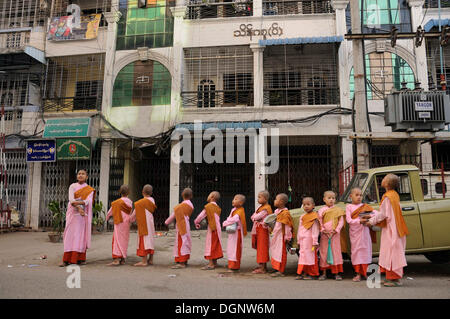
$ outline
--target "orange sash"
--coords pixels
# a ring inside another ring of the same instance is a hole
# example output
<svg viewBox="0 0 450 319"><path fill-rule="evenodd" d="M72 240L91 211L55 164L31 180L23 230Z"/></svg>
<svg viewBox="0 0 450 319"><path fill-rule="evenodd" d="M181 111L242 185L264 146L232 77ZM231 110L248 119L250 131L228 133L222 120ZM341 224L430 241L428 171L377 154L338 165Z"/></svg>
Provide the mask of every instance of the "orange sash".
<svg viewBox="0 0 450 319"><path fill-rule="evenodd" d="M208 203L208 204L204 206L206 212L209 228L210 226L211 231L215 231L216 230L216 226L215 215L216 213L219 217L221 213L221 208L217 205L212 203Z"/></svg>
<svg viewBox="0 0 450 319"><path fill-rule="evenodd" d="M112 209L114 224L119 224L123 222L121 211L123 211L127 214L131 213L132 208L129 206L120 198L119 200L113 201L111 205Z"/></svg>
<svg viewBox="0 0 450 319"><path fill-rule="evenodd" d="M338 224L339 220L339 219L341 216L345 216L345 211L340 208L336 206L327 210L323 213L323 222L324 224L330 221L332 221L332 229L335 230ZM345 223L345 218L344 220L344 225Z"/></svg>
<svg viewBox="0 0 450 319"><path fill-rule="evenodd" d="M314 211L315 212L306 213L302 218L302 225L305 229L309 229L313 226L314 222L314 221L318 219L318 213Z"/></svg>
<svg viewBox="0 0 450 319"><path fill-rule="evenodd" d="M351 217L353 219L354 219L358 218L360 213L367 212L371 212L374 210L371 206L367 204L364 204L362 205L354 211L352 212ZM371 229L370 230L370 234L372 242L372 243L376 243L377 242L376 237L376 232Z"/></svg>
<svg viewBox="0 0 450 319"><path fill-rule="evenodd" d="M188 204L183 202L174 207L174 209L175 217L178 228L180 235L184 235L187 233L186 229L186 225L184 216L186 216L190 217L193 211L193 208Z"/></svg>
<svg viewBox="0 0 450 319"><path fill-rule="evenodd" d="M409 231L404 220L403 216L401 211L400 200L399 196L397 192L393 190L388 190L383 196L381 202L381 204L386 197L389 198L392 207L394 212L395 220L398 233L399 237L401 237L409 235ZM386 227L387 223L386 219L377 224L377 226L382 227Z"/></svg>
<svg viewBox="0 0 450 319"><path fill-rule="evenodd" d="M246 222L245 211L243 207L240 207L233 211L232 217L233 215L234 217L237 213L239 215L241 223L243 229L243 233L245 237L247 234L247 229Z"/></svg>
<svg viewBox="0 0 450 319"><path fill-rule="evenodd" d="M95 200L95 189L88 185L78 190L74 193L74 197L77 198L81 198L82 200L86 200L88 196L89 196L91 192L94 192L93 197L93 203Z"/></svg>
<svg viewBox="0 0 450 319"><path fill-rule="evenodd" d="M268 204L264 204L266 205L261 206L257 209L256 213L258 213L264 210L266 210L267 211L269 215L273 213L271 206Z"/></svg>
<svg viewBox="0 0 450 319"><path fill-rule="evenodd" d="M146 198L142 198L141 200L135 202L136 219L138 228L138 234L139 236L143 236L148 235L148 231L145 211L148 210L151 214L152 212L153 214L157 207L152 201Z"/></svg>

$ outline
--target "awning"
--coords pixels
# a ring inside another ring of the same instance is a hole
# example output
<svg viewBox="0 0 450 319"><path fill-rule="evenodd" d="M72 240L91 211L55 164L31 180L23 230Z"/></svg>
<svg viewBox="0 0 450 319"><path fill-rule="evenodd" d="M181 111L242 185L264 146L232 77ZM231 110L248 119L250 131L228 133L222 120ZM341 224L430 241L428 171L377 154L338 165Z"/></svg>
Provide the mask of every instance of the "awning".
<svg viewBox="0 0 450 319"><path fill-rule="evenodd" d="M441 26L445 26L450 24L450 19L430 19L424 26L424 28L425 32L429 32L433 27L438 27L439 25L439 21L441 22Z"/></svg>
<svg viewBox="0 0 450 319"><path fill-rule="evenodd" d="M293 44L302 44L325 43L339 43L343 41L345 37L341 36L331 36L329 37L301 37L291 38L277 39L259 40L259 45L262 46L276 45Z"/></svg>
<svg viewBox="0 0 450 319"><path fill-rule="evenodd" d="M44 130L43 137L85 137L89 136L91 119L89 118L59 118L57 119L47 119L45 125Z"/></svg>
<svg viewBox="0 0 450 319"><path fill-rule="evenodd" d="M239 128L245 129L252 128L261 128L263 123L259 122L214 122L212 123L201 123L202 127L202 131L203 130L210 128L217 128L221 130L224 130L228 128L236 129ZM183 128L185 128L193 132L195 123L182 123L176 125L176 129Z"/></svg>

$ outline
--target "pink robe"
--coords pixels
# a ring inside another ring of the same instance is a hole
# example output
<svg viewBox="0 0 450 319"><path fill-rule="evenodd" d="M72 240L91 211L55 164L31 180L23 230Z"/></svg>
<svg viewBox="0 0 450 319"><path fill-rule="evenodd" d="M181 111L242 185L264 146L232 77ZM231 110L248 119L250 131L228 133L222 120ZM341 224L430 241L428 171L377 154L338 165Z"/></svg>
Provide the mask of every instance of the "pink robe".
<svg viewBox="0 0 450 319"><path fill-rule="evenodd" d="M289 225L285 225L285 233L283 239L282 228L282 223L276 221L272 234L273 236L270 243L270 254L271 258L277 262L282 263L283 249L283 245L285 241L289 241L292 237L292 229ZM276 215L283 211L277 208L274 213Z"/></svg>
<svg viewBox="0 0 450 319"><path fill-rule="evenodd" d="M81 216L76 208L70 204L71 202L82 199L75 199L75 192L87 186L86 182L82 184L74 183L69 186L69 203L67 207L66 218L66 224L63 236L64 246L64 252L68 252L73 251L82 253L86 252L86 249L90 248L91 242L91 228L93 212L92 213L93 199L93 191L85 201L85 216Z"/></svg>
<svg viewBox="0 0 450 319"><path fill-rule="evenodd" d="M129 240L129 234L131 221L131 214L127 214L121 210L122 219L122 223L114 224L113 241L112 254L116 256L122 256L122 258L127 258L127 252ZM124 201L127 206L132 207L132 201L126 197L120 198ZM112 215L112 208L110 208L106 217L107 221Z"/></svg>
<svg viewBox="0 0 450 319"><path fill-rule="evenodd" d="M153 213L152 213L145 209L146 218L148 234L143 236L144 247L146 251L147 250L149 249L154 250L154 242L155 230ZM135 222L136 218L136 213L134 209L131 215L131 222ZM151 197L144 197L149 200L154 204L155 204L155 200ZM140 236L137 236L137 246L139 249L139 244Z"/></svg>
<svg viewBox="0 0 450 319"><path fill-rule="evenodd" d="M405 254L406 244L406 236L399 237L397 228L393 209L391 204L389 198L385 198L380 207L379 212L376 212L369 222L372 226L386 219L387 223L387 226L382 228L380 242L379 265L385 269L394 272L401 277L403 276L403 267L407 266Z"/></svg>
<svg viewBox="0 0 450 319"><path fill-rule="evenodd" d="M348 204L346 207L346 220L349 225L349 234L351 246L351 257L352 265L368 264L372 264L372 242L370 234L370 228L361 224L359 217L352 219L351 214L357 209L364 204Z"/></svg>
<svg viewBox="0 0 450 319"><path fill-rule="evenodd" d="M341 216L335 230L338 232L331 237L331 241L333 260L333 265L342 265L343 261L341 248L340 241L340 232L344 224L344 218L345 217ZM320 259L320 268L326 268L331 265L329 265L326 260L328 249L328 242L329 238L326 234L322 233L320 241L320 245L319 250L321 258ZM323 206L318 212L321 229L321 232L326 231L332 231L332 221L323 224L323 213L327 210L334 207Z"/></svg>
<svg viewBox="0 0 450 319"><path fill-rule="evenodd" d="M212 232L209 226L210 225L208 225L204 255L205 256L211 256ZM222 247L221 236L221 231L220 218L221 217L216 214L214 214L217 234L219 241L219 242ZM197 217L194 221L194 225L199 225L202 220L207 217L206 212L204 208L202 211ZM216 205L218 205L214 202L211 202Z"/></svg>
<svg viewBox="0 0 450 319"><path fill-rule="evenodd" d="M190 230L190 224L189 217L184 215L186 227L186 234L182 235L179 234L178 224L177 226L176 224L176 229L175 244L173 250L173 256L175 257L179 257L183 256L188 255L190 255L191 251L192 244ZM166 219L165 224L168 225L175 221L175 213L173 213ZM178 236L180 235L182 239L182 243L181 248L180 250L181 256L179 256L178 253ZM194 208L193 203L189 200L184 200L183 203L185 203Z"/></svg>
<svg viewBox="0 0 450 319"><path fill-rule="evenodd" d="M300 248L300 252L298 262L299 265L314 265L316 260L316 250L312 250L313 245L318 245L318 238L320 230L320 225L318 220L315 220L313 226L307 230L302 224L302 218L307 214L303 214L299 220L299 224L297 237L297 241Z"/></svg>
<svg viewBox="0 0 450 319"><path fill-rule="evenodd" d="M242 248L243 246L243 239L244 237L243 230L239 214L232 216L232 214L236 209L237 208L233 208L230 213L229 217L222 223L224 227L237 223L237 231L234 233L228 233L227 250L227 259L230 261L238 261L237 256L237 251L238 239L239 231L241 234L241 240L240 244Z"/></svg>
<svg viewBox="0 0 450 319"><path fill-rule="evenodd" d="M263 205L259 205L251 217L252 222L253 220L253 225L251 233L252 235L256 235L256 230L259 225L265 229L269 229L268 228L263 222L266 216L267 217L269 215L267 211L265 209L258 213L256 211Z"/></svg>

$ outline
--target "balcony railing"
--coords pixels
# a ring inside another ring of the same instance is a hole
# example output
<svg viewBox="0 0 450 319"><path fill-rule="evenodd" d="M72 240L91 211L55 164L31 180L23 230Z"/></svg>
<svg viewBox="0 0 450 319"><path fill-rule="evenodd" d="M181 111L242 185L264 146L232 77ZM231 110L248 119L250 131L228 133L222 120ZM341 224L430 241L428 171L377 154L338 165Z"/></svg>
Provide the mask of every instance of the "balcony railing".
<svg viewBox="0 0 450 319"><path fill-rule="evenodd" d="M96 110L100 110L102 102L102 96L93 96L75 97L53 98L44 98L44 112L59 112L63 111L66 112Z"/></svg>
<svg viewBox="0 0 450 319"><path fill-rule="evenodd" d="M210 91L186 91L181 93L184 107L210 108L217 107L253 106L253 90L212 90Z"/></svg>
<svg viewBox="0 0 450 319"><path fill-rule="evenodd" d="M23 50L26 45L29 44L30 40L30 31L27 31L23 32L17 32L1 33L0 36L0 52L11 51L18 51Z"/></svg>
<svg viewBox="0 0 450 319"><path fill-rule="evenodd" d="M330 13L334 12L332 5L330 0L314 0L280 1L273 1L263 0L263 15L280 15L303 14L309 14Z"/></svg>
<svg viewBox="0 0 450 319"><path fill-rule="evenodd" d="M288 88L264 89L264 104L267 105L331 105L339 103L339 89L335 87L334 88L314 87L310 87L308 88Z"/></svg>
<svg viewBox="0 0 450 319"><path fill-rule="evenodd" d="M253 5L252 1L246 0L239 0L232 2L220 2L220 0L216 2L213 0L188 0L187 5L187 19L195 19L218 18L234 17L243 16L253 16Z"/></svg>

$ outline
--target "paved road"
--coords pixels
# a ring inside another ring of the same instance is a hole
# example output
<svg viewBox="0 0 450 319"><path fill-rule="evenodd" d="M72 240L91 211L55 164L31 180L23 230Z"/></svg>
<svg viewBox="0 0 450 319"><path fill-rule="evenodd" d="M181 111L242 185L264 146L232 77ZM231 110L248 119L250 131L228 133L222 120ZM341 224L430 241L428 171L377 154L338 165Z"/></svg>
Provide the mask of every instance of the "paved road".
<svg viewBox="0 0 450 319"><path fill-rule="evenodd" d="M225 273L226 259L219 260L221 267L211 271L203 271L199 269L205 262L203 256L205 231L195 231L193 235L193 249L189 267L185 269L173 270L168 267L172 264L173 233L156 239L156 254L154 258L155 265L147 268L138 268L131 265L139 260L135 255L136 243L136 234L131 232L127 264L116 268L104 266L110 261L112 233L93 235L92 248L87 252L88 264L81 267L81 289L67 289L66 280L69 275L64 268L56 267L62 257L63 243L50 243L46 232L21 232L0 234L0 298L203 298L253 298L257 299L272 298L438 298L450 299L450 264L442 265L432 264L422 256L407 256L408 266L405 273L404 286L396 288L367 288L366 282L355 283L351 282L352 272L350 263L346 261L344 279L341 283L331 279L324 281L294 281L297 261L296 256L288 256L287 275L282 278L273 278L267 275L254 275L250 273L255 261L255 252L251 247L250 235L245 238L241 273L229 275ZM44 254L49 258L42 260L38 258ZM226 238L224 233L223 242L226 246Z"/></svg>

